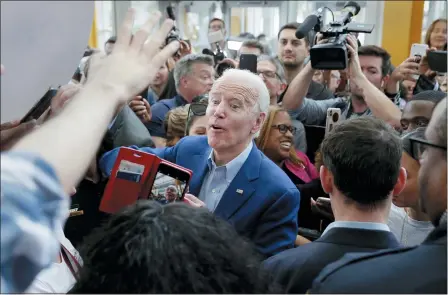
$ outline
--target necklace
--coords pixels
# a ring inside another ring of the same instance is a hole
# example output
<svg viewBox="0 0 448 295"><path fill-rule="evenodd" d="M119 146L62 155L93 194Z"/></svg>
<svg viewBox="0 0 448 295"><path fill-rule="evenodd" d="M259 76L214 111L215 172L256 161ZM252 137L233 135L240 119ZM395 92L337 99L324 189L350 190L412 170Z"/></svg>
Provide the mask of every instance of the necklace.
<svg viewBox="0 0 448 295"><path fill-rule="evenodd" d="M405 226L407 222L408 218L408 213L406 209L404 209L405 213L405 215L403 219L403 223L400 238L400 244L403 244L401 245L406 246L407 244L407 232L405 236Z"/></svg>

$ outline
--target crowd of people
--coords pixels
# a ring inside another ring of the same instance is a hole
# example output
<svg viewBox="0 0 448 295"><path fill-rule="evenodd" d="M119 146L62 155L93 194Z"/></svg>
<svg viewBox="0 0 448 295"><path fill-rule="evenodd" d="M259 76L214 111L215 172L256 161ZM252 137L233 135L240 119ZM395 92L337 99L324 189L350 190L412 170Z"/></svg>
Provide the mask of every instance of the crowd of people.
<svg viewBox="0 0 448 295"><path fill-rule="evenodd" d="M310 65L311 44L329 42L320 35L299 39L294 35L300 23L285 24L278 32L277 54L273 56L261 39L249 36L236 53L230 52L225 41L220 44L226 57L217 64L213 56L193 52L187 41L181 39L166 43L166 37L173 28L173 20L167 19L153 32L162 15L156 13L134 33L132 29L135 11L130 9L116 35L107 40L103 50L87 50L69 84L62 86L52 99L50 108L37 120L1 124L2 248L1 291L7 293L441 293L447 293L447 75L430 70L427 57L410 57L394 68L388 51L379 46L361 44L354 35L347 35L349 66L344 70L316 70ZM122 146L155 155L192 171L186 194L181 199L176 185L166 186L163 196L153 195L112 214L100 211L100 203ZM447 19L438 19L431 24L425 39L430 51L447 51ZM257 55L257 73L239 69L241 53ZM340 120L326 134L327 111L331 108L340 109ZM209 30L226 33L224 20L214 18L209 23ZM218 76L217 67L223 62L230 68Z"/></svg>

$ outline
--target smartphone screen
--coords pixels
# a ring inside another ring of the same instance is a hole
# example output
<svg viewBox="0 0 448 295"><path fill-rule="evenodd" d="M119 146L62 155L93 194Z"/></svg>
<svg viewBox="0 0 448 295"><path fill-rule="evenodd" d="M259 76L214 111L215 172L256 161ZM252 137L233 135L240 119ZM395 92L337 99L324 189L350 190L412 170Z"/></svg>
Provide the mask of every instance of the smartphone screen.
<svg viewBox="0 0 448 295"><path fill-rule="evenodd" d="M178 169L172 166L161 163L157 172L150 194L149 199L154 200L162 204L166 204L171 203L182 200L185 193L188 181L189 181L190 175L184 171Z"/></svg>
<svg viewBox="0 0 448 295"><path fill-rule="evenodd" d="M241 54L239 64L239 69L248 70L256 74L257 72L257 56L253 54Z"/></svg>

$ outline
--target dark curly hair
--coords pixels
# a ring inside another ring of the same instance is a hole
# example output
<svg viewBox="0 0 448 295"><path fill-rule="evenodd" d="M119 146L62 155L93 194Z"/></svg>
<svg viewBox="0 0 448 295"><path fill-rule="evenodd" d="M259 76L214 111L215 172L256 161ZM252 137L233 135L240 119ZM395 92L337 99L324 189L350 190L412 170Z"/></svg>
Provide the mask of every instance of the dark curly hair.
<svg viewBox="0 0 448 295"><path fill-rule="evenodd" d="M181 203L170 204L164 206L152 201L145 200L136 203L110 218L107 223L96 229L79 250L84 263L79 279L69 293L232 293L272 293L280 291L273 288L260 266L261 261L251 244L239 236L231 226L205 209L194 208Z"/></svg>

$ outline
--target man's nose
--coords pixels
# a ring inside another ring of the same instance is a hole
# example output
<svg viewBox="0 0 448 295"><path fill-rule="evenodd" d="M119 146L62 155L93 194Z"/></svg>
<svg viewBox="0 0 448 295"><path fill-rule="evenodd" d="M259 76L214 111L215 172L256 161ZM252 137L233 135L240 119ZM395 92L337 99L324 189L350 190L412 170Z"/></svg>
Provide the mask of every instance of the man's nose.
<svg viewBox="0 0 448 295"><path fill-rule="evenodd" d="M225 108L223 103L221 102L220 104L216 106L214 112L214 116L219 117L221 118L225 116Z"/></svg>

